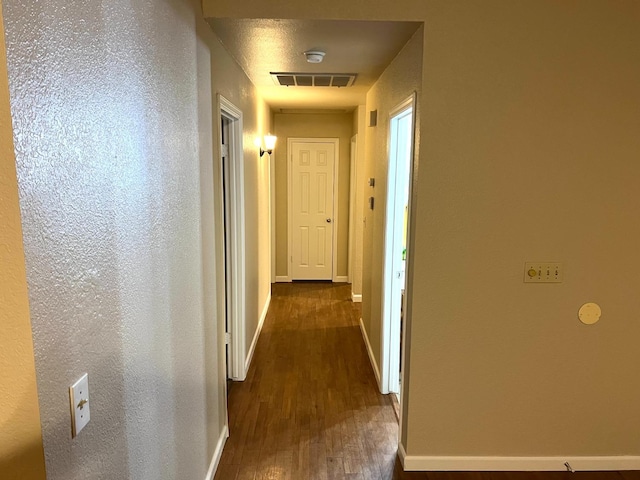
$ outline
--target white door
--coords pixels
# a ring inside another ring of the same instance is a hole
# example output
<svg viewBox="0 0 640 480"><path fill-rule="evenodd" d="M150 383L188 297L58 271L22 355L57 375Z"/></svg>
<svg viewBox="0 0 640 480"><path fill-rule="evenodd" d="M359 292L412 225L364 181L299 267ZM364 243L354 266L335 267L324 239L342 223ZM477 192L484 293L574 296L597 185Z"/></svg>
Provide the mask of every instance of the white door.
<svg viewBox="0 0 640 480"><path fill-rule="evenodd" d="M334 142L314 142L292 141L291 146L290 194L291 236L290 248L291 256L291 266L290 275L292 280L331 280L333 275L334 187L334 167L336 146Z"/></svg>

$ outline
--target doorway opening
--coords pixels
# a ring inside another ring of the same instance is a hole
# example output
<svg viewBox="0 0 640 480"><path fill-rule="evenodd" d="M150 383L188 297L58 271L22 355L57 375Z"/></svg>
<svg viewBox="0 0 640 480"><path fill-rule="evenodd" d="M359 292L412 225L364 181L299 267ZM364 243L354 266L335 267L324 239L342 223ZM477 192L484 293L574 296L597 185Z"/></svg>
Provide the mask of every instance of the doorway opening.
<svg viewBox="0 0 640 480"><path fill-rule="evenodd" d="M410 197L414 143L414 128L415 94L391 110L389 124L389 161L385 218L385 231L382 309L383 319L382 362L381 383L383 393L393 393L400 396L401 390L403 317L406 309L405 287L406 283L405 274L407 262L407 241L410 224Z"/></svg>
<svg viewBox="0 0 640 480"><path fill-rule="evenodd" d="M298 280L320 280L337 281L337 207L339 148L339 138L289 138L288 143L288 150L290 157L288 172L289 183L288 188L288 225L289 279L293 281Z"/></svg>
<svg viewBox="0 0 640 480"><path fill-rule="evenodd" d="M222 262L224 290L223 310L224 309L227 380L243 381L246 377L245 358L245 267L244 194L244 183L242 133L242 112L224 97L218 95L221 163L220 174L222 187L223 257Z"/></svg>

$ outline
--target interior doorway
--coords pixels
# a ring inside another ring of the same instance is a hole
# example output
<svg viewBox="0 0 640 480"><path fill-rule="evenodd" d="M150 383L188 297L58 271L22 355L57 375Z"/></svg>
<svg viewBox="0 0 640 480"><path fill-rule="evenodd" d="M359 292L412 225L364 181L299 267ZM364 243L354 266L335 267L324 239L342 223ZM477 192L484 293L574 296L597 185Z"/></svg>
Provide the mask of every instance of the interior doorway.
<svg viewBox="0 0 640 480"><path fill-rule="evenodd" d="M415 94L391 110L389 124L389 160L385 222L385 239L382 310L383 314L382 377L382 393L393 393L400 395L401 389L402 351L401 344L405 307L405 275L407 260L407 243L410 213L410 196L414 143L414 128Z"/></svg>
<svg viewBox="0 0 640 480"><path fill-rule="evenodd" d="M291 138L287 140L290 159L288 172L289 184L289 232L288 249L290 253L289 274L291 280L328 280L333 281L336 274L337 242L337 217L338 167L339 138Z"/></svg>
<svg viewBox="0 0 640 480"><path fill-rule="evenodd" d="M244 180L242 134L242 112L224 97L219 94L218 99L219 109L220 149L221 160L219 173L222 185L221 196L223 228L222 249L223 290L224 300L220 299L224 312L227 379L241 381L246 378L245 357L245 281Z"/></svg>

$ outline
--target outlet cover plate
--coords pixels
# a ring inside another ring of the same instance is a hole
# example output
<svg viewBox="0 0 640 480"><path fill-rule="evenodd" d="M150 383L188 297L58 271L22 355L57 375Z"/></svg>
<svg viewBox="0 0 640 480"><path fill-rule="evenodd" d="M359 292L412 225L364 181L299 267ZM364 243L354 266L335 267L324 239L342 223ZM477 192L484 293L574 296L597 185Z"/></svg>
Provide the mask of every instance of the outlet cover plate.
<svg viewBox="0 0 640 480"><path fill-rule="evenodd" d="M524 283L561 283L563 280L563 267L561 262L526 262L524 270Z"/></svg>

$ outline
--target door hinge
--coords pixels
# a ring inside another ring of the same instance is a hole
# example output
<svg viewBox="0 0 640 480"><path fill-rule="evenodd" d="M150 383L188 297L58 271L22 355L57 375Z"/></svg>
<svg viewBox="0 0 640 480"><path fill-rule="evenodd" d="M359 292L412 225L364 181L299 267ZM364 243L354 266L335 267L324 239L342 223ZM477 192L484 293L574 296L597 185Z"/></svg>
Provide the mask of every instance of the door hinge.
<svg viewBox="0 0 640 480"><path fill-rule="evenodd" d="M229 345L231 342L231 333L226 332L225 335L225 345Z"/></svg>
<svg viewBox="0 0 640 480"><path fill-rule="evenodd" d="M222 144L221 147L221 155L224 157L228 157L229 151L228 145Z"/></svg>

